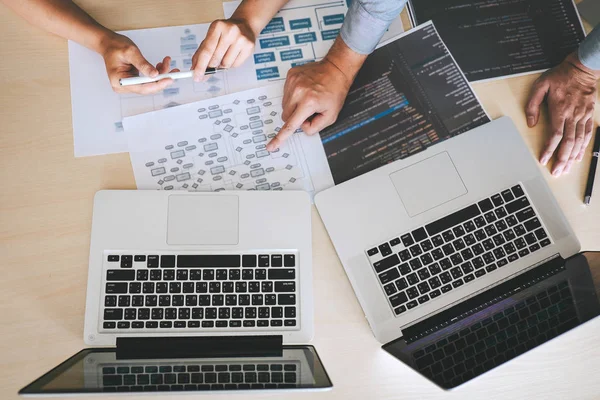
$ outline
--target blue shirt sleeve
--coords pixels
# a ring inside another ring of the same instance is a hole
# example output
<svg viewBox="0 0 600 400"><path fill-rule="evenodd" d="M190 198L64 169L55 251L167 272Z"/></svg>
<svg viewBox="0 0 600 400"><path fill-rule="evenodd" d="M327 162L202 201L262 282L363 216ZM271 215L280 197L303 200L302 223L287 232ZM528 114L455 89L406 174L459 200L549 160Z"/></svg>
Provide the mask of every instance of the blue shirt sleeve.
<svg viewBox="0 0 600 400"><path fill-rule="evenodd" d="M408 0L352 0L340 33L341 37L347 46L359 54L368 54L373 51L392 22L397 18Z"/></svg>
<svg viewBox="0 0 600 400"><path fill-rule="evenodd" d="M600 25L598 25L592 31L580 45L578 51L578 55L579 59L583 65L591 69L596 70L600 70Z"/></svg>

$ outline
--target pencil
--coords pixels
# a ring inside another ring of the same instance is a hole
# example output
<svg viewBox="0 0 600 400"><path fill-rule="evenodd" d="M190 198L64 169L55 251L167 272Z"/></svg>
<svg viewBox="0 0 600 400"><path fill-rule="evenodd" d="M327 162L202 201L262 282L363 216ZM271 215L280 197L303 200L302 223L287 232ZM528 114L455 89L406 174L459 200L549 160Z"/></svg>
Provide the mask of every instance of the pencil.
<svg viewBox="0 0 600 400"><path fill-rule="evenodd" d="M596 131L593 148L592 149L592 156L588 178L584 196L584 205L589 205L590 204L596 172L599 156L600 158L600 127L598 127Z"/></svg>

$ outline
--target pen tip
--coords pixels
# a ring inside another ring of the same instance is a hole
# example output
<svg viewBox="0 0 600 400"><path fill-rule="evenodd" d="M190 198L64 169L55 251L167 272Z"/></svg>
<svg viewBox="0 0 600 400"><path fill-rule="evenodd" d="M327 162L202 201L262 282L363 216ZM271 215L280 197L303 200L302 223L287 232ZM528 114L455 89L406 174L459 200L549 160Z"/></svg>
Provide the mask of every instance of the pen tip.
<svg viewBox="0 0 600 400"><path fill-rule="evenodd" d="M589 205L590 204L591 196L585 196L584 199L584 203L585 205Z"/></svg>

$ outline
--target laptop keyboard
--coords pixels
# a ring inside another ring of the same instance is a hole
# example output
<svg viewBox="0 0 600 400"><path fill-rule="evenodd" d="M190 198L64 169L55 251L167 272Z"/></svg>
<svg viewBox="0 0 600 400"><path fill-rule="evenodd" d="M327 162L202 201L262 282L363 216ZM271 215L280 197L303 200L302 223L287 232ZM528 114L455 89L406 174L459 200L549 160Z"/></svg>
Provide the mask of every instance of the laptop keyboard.
<svg viewBox="0 0 600 400"><path fill-rule="evenodd" d="M217 330L221 328L240 330L273 330L295 330L299 328L297 295L299 284L296 253L265 252L258 254L157 254L105 252L101 318L101 331L138 331Z"/></svg>
<svg viewBox="0 0 600 400"><path fill-rule="evenodd" d="M197 365L193 364L183 365L145 365L125 366L121 365L107 366L101 366L103 391L114 391L118 392L129 391L172 391L195 390L226 390L259 389L293 388L298 386L299 378L298 365L294 363L266 363L257 364L205 364Z"/></svg>
<svg viewBox="0 0 600 400"><path fill-rule="evenodd" d="M399 315L483 276L531 254L552 243L521 185L512 187L422 227L394 238L366 251L368 257L395 315Z"/></svg>
<svg viewBox="0 0 600 400"><path fill-rule="evenodd" d="M426 376L437 382L446 382L452 386L460 384L517 356L567 331L578 324L578 320L571 293L566 281L523 300L515 305L495 314L413 353L417 368Z"/></svg>

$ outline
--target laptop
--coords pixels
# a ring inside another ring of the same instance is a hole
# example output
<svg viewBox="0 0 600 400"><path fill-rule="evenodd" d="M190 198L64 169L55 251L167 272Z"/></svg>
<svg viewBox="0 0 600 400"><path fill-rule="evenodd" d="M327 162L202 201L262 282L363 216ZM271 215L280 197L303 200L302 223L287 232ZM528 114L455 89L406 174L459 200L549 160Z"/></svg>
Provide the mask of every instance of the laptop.
<svg viewBox="0 0 600 400"><path fill-rule="evenodd" d="M95 195L91 238L84 334L85 344L103 347L84 350L22 390L21 394L47 394L97 392L186 391L262 389L316 389L332 387L313 347L303 345L311 340L313 333L311 220L310 196L302 192L229 192L205 193L154 191L100 191Z"/></svg>
<svg viewBox="0 0 600 400"><path fill-rule="evenodd" d="M399 340L412 341L415 337L431 339L444 325L439 323L440 318L453 321L471 313L499 300L499 295L482 303L478 299L485 298L503 284L528 272L577 255L580 245L513 122L507 117L503 117L428 148L410 157L391 163L320 193L315 198L316 205L374 334L379 341L389 346ZM461 379L441 380L435 375L433 381L446 388L454 387L477 375L461 372Z"/></svg>

